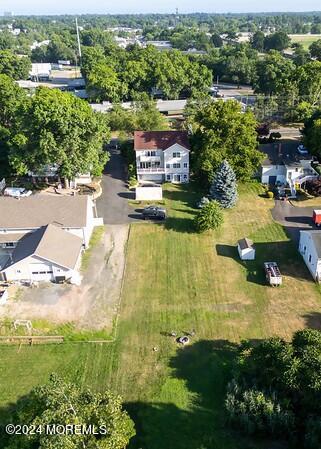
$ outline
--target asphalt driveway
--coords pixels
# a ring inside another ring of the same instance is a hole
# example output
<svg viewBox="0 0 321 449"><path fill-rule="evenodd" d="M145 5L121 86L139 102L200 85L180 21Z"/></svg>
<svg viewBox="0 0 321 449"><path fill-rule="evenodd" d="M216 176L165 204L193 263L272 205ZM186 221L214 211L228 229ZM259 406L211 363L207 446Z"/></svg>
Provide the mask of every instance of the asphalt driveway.
<svg viewBox="0 0 321 449"><path fill-rule="evenodd" d="M297 207L293 205L288 201L275 200L275 206L272 210L272 215L274 220L281 224L285 229L289 237L293 239L295 243L299 243L299 238L300 230L315 229L321 229L314 225L312 220L313 210L316 207ZM320 203L321 206L321 200Z"/></svg>
<svg viewBox="0 0 321 449"><path fill-rule="evenodd" d="M97 206L98 216L103 218L105 224L127 224L131 222L136 221L138 217L135 219L134 209L129 206L128 199L134 199L134 193L129 191L126 184L126 174L124 161L119 149L113 149L108 151L110 152L110 159L107 164L102 177L102 181L101 185L102 189L102 195L97 200Z"/></svg>

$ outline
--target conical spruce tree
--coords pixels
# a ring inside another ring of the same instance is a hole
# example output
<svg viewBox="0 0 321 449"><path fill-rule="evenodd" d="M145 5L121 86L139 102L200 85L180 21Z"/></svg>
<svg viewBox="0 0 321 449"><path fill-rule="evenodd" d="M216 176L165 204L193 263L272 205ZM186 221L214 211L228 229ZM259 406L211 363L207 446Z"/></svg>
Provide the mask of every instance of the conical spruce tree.
<svg viewBox="0 0 321 449"><path fill-rule="evenodd" d="M221 164L214 176L210 190L210 195L212 199L217 201L223 208L231 208L235 205L238 198L236 176L232 168L226 159Z"/></svg>

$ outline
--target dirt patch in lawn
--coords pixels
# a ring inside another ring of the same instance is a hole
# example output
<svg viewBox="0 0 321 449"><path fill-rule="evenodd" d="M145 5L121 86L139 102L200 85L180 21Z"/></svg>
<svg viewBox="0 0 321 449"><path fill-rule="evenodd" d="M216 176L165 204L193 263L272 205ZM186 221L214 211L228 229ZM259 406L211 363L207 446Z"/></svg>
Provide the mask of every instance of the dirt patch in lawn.
<svg viewBox="0 0 321 449"><path fill-rule="evenodd" d="M0 309L0 318L9 317L13 319L45 320L56 324L73 323L78 329L85 329L98 330L103 329L111 331L114 317L118 309L125 262L125 254L128 235L128 225L115 225L106 227L101 239L91 251L88 267L83 274L83 281L81 286L49 284L43 284L36 288L23 287L18 301L12 300Z"/></svg>

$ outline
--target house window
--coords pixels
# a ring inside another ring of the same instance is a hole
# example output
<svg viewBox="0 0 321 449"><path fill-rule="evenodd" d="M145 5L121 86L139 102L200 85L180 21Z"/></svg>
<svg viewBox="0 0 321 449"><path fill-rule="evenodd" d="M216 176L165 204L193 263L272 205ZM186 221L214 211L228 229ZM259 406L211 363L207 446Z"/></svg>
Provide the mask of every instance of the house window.
<svg viewBox="0 0 321 449"><path fill-rule="evenodd" d="M177 158L181 157L181 153L179 152L173 152L173 158Z"/></svg>
<svg viewBox="0 0 321 449"><path fill-rule="evenodd" d="M311 263L312 257L313 256L309 255L309 263Z"/></svg>
<svg viewBox="0 0 321 449"><path fill-rule="evenodd" d="M168 173L166 176L166 180L169 181L171 180L171 177Z"/></svg>
<svg viewBox="0 0 321 449"><path fill-rule="evenodd" d="M298 168L295 168L295 171L298 172Z"/></svg>
<svg viewBox="0 0 321 449"><path fill-rule="evenodd" d="M170 164L166 164L166 168L169 169L170 169Z"/></svg>
<svg viewBox="0 0 321 449"><path fill-rule="evenodd" d="M185 162L184 164L184 168L188 168L188 163Z"/></svg>
<svg viewBox="0 0 321 449"><path fill-rule="evenodd" d="M181 164L179 163L174 163L173 166L174 169L180 168L181 166Z"/></svg>
<svg viewBox="0 0 321 449"><path fill-rule="evenodd" d="M7 248L14 247L15 245L15 243L13 242L6 242L4 246Z"/></svg>
<svg viewBox="0 0 321 449"><path fill-rule="evenodd" d="M183 176L184 181L185 180L187 180L187 175L185 173Z"/></svg>
<svg viewBox="0 0 321 449"><path fill-rule="evenodd" d="M16 270L17 275L18 274L21 273L21 270Z"/></svg>
<svg viewBox="0 0 321 449"><path fill-rule="evenodd" d="M145 154L145 156L151 157L152 156L156 156L156 151L146 151Z"/></svg>

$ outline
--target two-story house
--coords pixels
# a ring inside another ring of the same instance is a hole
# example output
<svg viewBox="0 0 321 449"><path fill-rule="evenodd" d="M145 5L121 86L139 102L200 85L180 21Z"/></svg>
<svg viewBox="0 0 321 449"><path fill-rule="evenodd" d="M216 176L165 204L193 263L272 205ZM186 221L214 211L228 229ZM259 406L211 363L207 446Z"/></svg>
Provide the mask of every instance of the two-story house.
<svg viewBox="0 0 321 449"><path fill-rule="evenodd" d="M155 182L159 183L163 182L182 183L189 182L189 155L190 149L187 131L136 131L134 135L134 148L136 155L137 178L140 183L147 181Z"/></svg>
<svg viewBox="0 0 321 449"><path fill-rule="evenodd" d="M279 143L275 144L261 145L260 149L265 155L265 159L262 164L261 177L261 182L265 184L274 185L274 184L287 185L293 190L297 186L301 186L305 181L318 178L318 174L314 169L312 165L313 161L313 157L309 154L300 154L297 149L295 143L291 145L283 145Z"/></svg>

